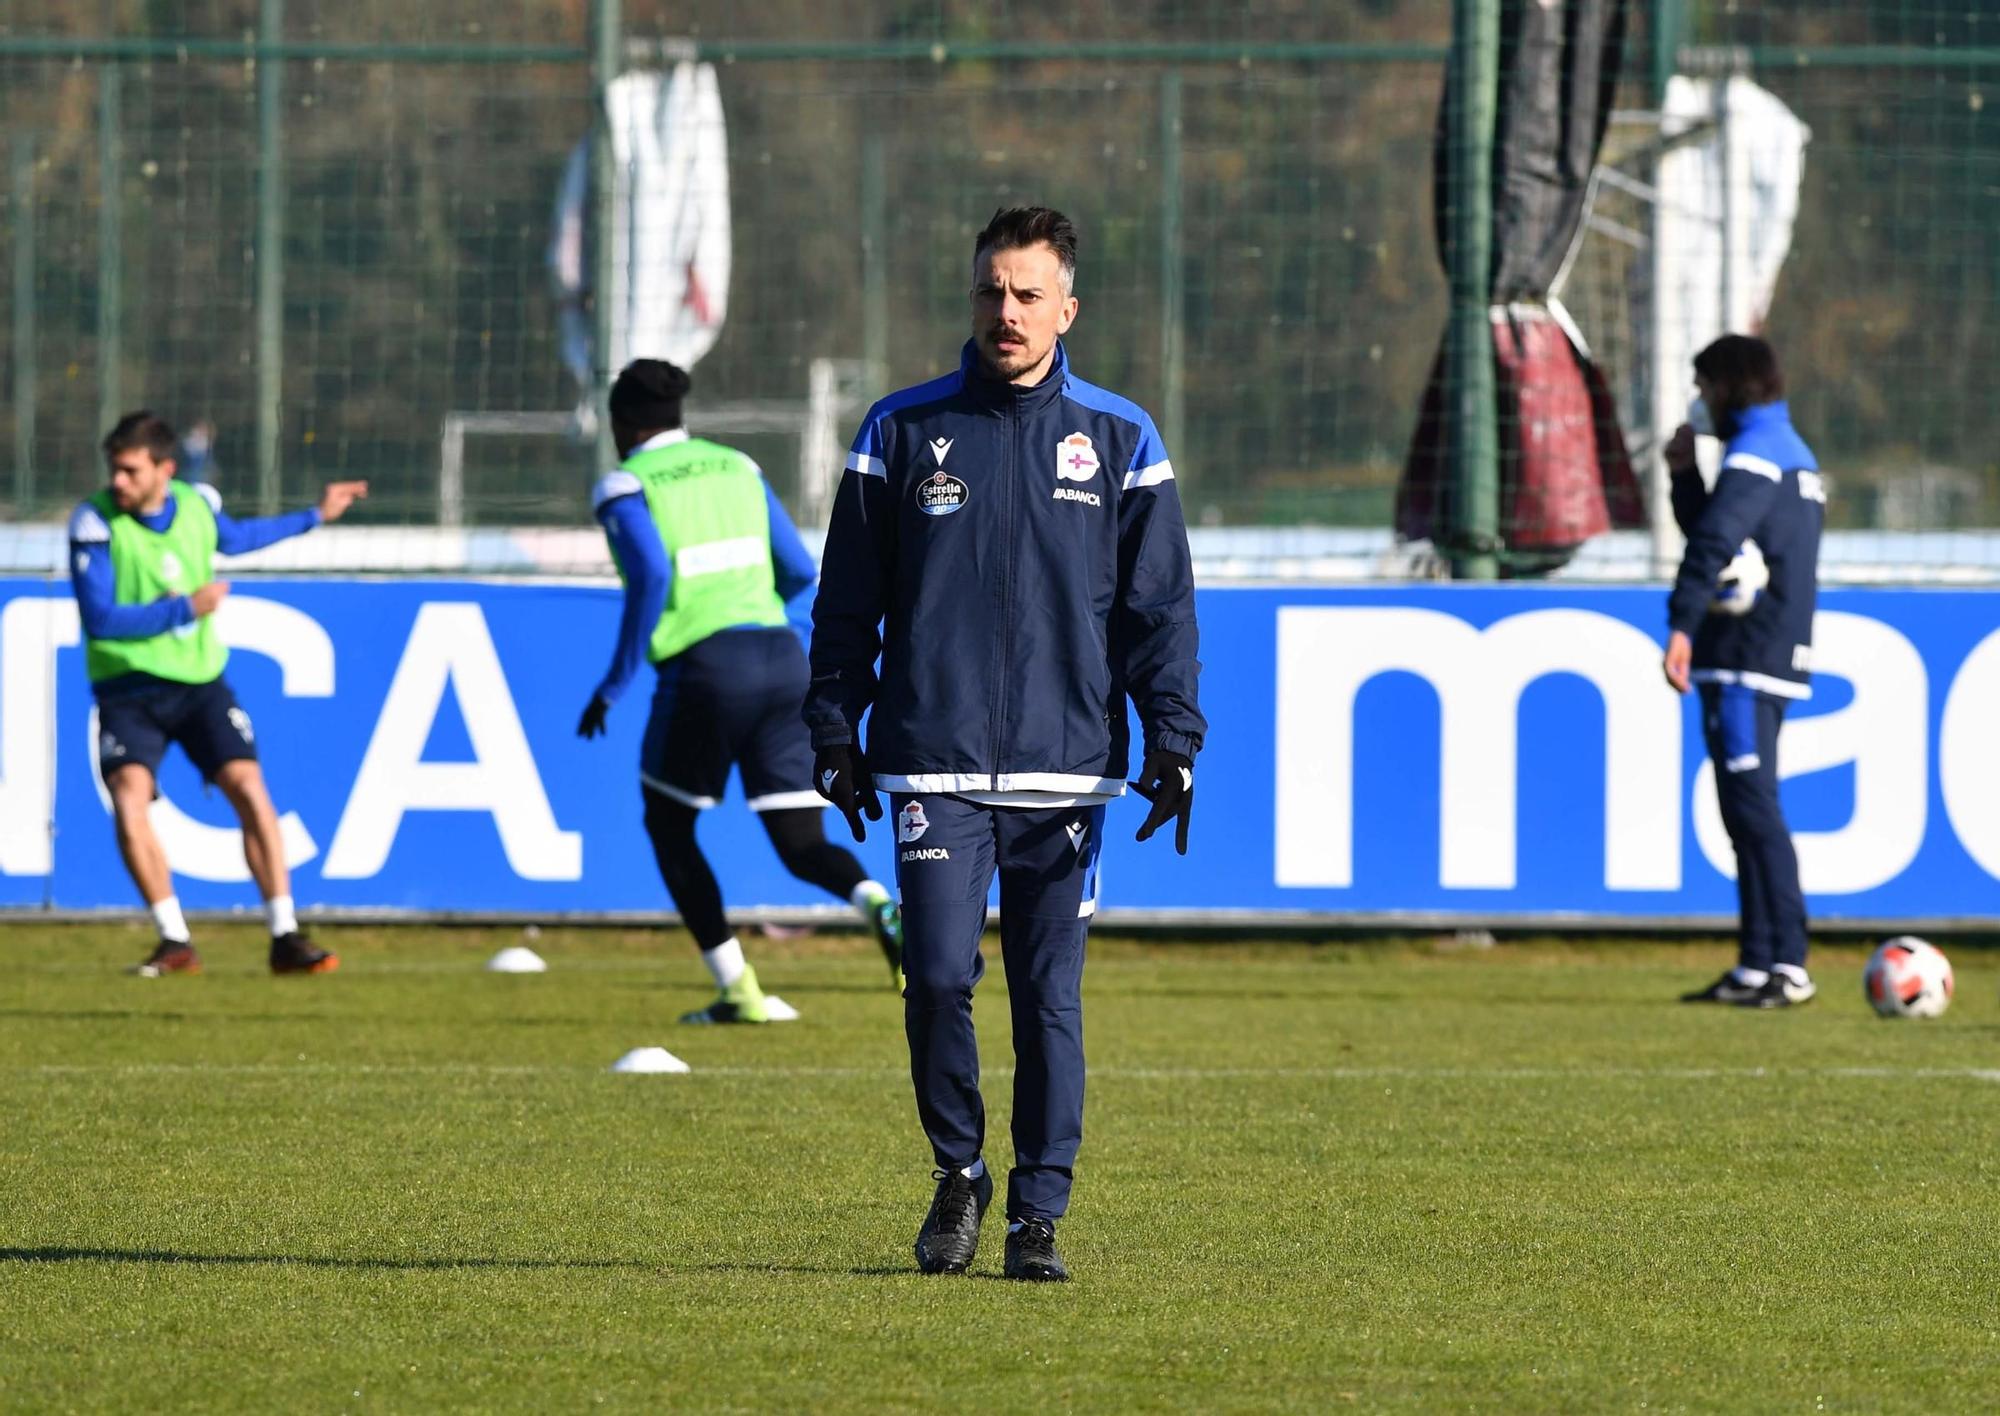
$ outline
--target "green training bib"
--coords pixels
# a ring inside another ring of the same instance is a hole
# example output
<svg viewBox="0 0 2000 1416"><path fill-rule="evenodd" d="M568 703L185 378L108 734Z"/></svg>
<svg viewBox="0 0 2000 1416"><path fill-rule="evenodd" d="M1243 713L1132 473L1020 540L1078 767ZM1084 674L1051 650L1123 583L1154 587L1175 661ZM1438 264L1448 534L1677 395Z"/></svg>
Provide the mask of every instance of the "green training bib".
<svg viewBox="0 0 2000 1416"><path fill-rule="evenodd" d="M151 531L136 518L119 511L107 491L89 499L110 530L108 549L114 571L115 601L118 605L143 605L162 598L187 595L211 581L217 535L214 514L207 500L187 484L175 479L167 491L176 513L166 531ZM207 683L221 676L228 654L211 615L146 639L91 639L86 644L86 668L93 683L136 671L189 685Z"/></svg>
<svg viewBox="0 0 2000 1416"><path fill-rule="evenodd" d="M743 625L781 626L786 623L784 605L777 592L771 557L768 499L762 478L753 460L734 449L701 439L690 439L633 455L622 466L640 482L652 518L671 563L673 575L669 599L649 642L649 659L657 664L722 630Z"/></svg>

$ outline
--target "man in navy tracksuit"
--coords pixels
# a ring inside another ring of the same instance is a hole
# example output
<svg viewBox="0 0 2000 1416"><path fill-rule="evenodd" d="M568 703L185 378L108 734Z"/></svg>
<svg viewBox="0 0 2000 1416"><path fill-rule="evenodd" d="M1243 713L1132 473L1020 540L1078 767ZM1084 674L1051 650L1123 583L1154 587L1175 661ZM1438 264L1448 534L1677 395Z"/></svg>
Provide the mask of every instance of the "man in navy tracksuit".
<svg viewBox="0 0 2000 1416"><path fill-rule="evenodd" d="M1736 854L1741 918L1739 964L1708 987L1683 999L1773 1009L1808 1002L1816 990L1806 970L1807 924L1795 850L1779 801L1777 757L1778 734L1788 702L1809 698L1816 569L1826 494L1814 455L1791 425L1774 350L1762 339L1731 335L1709 344L1694 361L1699 397L1667 448L1674 512L1689 541L1669 603L1670 636L1663 666L1669 682L1680 693L1698 685L1721 813ZM1706 490L1694 458L1695 434L1708 432L1726 441L1714 490ZM1758 554L1769 580L1759 587Z"/></svg>
<svg viewBox="0 0 2000 1416"><path fill-rule="evenodd" d="M1184 854L1193 787L1192 766L1207 727L1197 707L1197 639L1190 555L1170 461L1145 411L1072 375L1059 337L1074 321L1075 228L1047 207L999 211L975 241L971 339L955 372L884 398L869 411L849 456L823 556L805 713L816 751L815 782L862 837L862 816L881 819L875 787L890 792L903 906L906 1021L918 1110L936 1160L937 1190L915 1245L924 1272L963 1272L972 1262L993 1184L982 1157L984 1117L971 1012L989 886L997 869L1016 1058L1005 1274L1030 1281L1067 1278L1052 1232L1066 1209L1081 1131L1084 1072L1079 997L1086 928L1095 909L1105 803L1120 794L1130 761L1126 696L1141 716L1144 760L1136 788L1153 803L1138 840L1172 819Z"/></svg>

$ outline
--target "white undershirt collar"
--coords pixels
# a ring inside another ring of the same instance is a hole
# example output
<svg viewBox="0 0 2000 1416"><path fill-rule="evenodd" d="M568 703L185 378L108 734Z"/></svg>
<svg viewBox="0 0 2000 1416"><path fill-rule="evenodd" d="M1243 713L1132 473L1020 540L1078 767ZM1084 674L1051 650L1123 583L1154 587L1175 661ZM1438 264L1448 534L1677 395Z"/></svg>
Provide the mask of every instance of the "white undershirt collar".
<svg viewBox="0 0 2000 1416"><path fill-rule="evenodd" d="M631 455L660 449L688 440L689 435L685 427L666 430L655 435L633 449Z"/></svg>

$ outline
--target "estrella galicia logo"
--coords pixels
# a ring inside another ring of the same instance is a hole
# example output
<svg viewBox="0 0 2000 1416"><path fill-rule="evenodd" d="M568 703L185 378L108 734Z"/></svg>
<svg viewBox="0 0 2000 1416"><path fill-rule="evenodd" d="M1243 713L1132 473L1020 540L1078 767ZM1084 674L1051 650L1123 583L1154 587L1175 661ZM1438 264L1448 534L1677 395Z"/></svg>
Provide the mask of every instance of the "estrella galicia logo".
<svg viewBox="0 0 2000 1416"><path fill-rule="evenodd" d="M960 510L969 498L969 488L964 481L939 469L933 475L917 482L915 495L918 509L928 516L944 516Z"/></svg>

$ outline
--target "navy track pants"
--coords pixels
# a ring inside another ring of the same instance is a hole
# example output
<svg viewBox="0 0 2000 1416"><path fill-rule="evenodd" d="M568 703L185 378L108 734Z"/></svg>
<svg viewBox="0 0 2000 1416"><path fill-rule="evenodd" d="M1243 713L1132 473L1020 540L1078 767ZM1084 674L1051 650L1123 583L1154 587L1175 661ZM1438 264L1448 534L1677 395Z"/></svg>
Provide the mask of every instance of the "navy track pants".
<svg viewBox="0 0 2000 1416"><path fill-rule="evenodd" d="M1781 808L1778 784L1778 737L1788 700L1734 684L1701 684L1704 735L1713 764L1721 815L1736 854L1740 910L1739 963L1743 968L1769 971L1774 962L1804 967L1807 953L1807 919L1794 844Z"/></svg>
<svg viewBox="0 0 2000 1416"><path fill-rule="evenodd" d="M965 1168L981 1156L986 1127L971 1003L984 968L980 947L992 877L999 872L1002 953L1010 997L1016 1065L1012 1121L1015 1160L1008 1187L1007 1217L1059 1219L1067 1208L1082 1125L1084 1070L1080 991L1087 927L1095 910L1103 806L1044 808L987 807L948 795L895 795L892 799L904 931L905 1019L918 1112L939 1168Z"/></svg>

